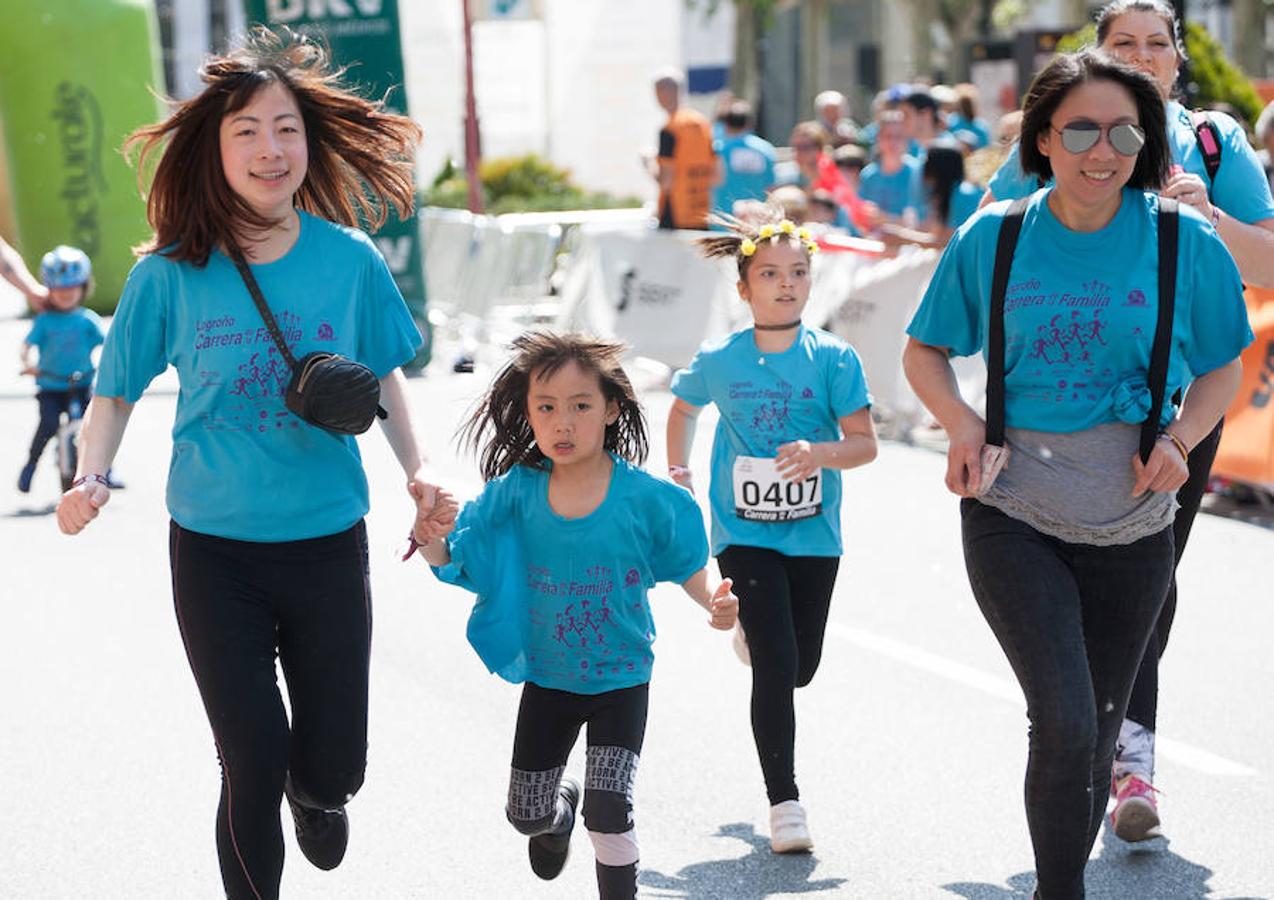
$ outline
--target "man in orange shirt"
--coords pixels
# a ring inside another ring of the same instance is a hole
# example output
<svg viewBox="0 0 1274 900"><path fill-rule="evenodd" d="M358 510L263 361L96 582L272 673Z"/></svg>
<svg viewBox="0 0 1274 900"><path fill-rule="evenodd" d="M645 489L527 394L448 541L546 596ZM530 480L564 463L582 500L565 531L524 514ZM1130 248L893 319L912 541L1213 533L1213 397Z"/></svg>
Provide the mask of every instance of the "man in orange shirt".
<svg viewBox="0 0 1274 900"><path fill-rule="evenodd" d="M719 176L716 156L712 148L712 129L707 117L681 104L684 79L680 72L667 71L655 79L654 86L656 100L669 116L659 135L659 153L651 172L659 183L659 228L706 229L711 197L711 191Z"/></svg>

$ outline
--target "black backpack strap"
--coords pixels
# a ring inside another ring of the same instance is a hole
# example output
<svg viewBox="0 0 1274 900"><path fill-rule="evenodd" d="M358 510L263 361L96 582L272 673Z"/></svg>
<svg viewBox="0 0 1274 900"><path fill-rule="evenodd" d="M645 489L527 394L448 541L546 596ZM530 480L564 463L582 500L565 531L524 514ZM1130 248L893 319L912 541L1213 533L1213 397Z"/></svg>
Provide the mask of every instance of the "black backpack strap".
<svg viewBox="0 0 1274 900"><path fill-rule="evenodd" d="M1220 167L1222 158L1222 144L1219 130L1210 116L1204 111L1196 111L1190 113L1191 121L1196 141L1204 160L1205 167L1209 180L1209 196L1212 191L1211 182L1215 181L1216 174Z"/></svg>
<svg viewBox="0 0 1274 900"><path fill-rule="evenodd" d="M1005 350L1004 315L1005 299L1013 257L1029 197L1022 197L1011 203L1000 225L994 266L987 338L987 358L988 378L986 392L986 443L998 446L1004 445L1005 411Z"/></svg>
<svg viewBox="0 0 1274 900"><path fill-rule="evenodd" d="M1147 462L1159 433L1159 424L1165 397L1174 318L1179 221L1178 202L1174 199L1160 198L1158 224L1158 314L1147 382L1151 393L1151 407L1149 415L1142 426L1140 438L1140 456L1143 462Z"/></svg>

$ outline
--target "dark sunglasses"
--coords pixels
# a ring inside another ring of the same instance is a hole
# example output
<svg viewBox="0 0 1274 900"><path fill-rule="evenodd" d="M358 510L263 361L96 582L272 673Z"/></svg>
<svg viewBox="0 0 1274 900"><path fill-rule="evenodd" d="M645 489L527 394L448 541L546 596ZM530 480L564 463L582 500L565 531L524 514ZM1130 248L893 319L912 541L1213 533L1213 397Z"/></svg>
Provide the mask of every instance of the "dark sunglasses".
<svg viewBox="0 0 1274 900"><path fill-rule="evenodd" d="M1071 123L1060 129L1053 129L1060 134L1063 147L1072 154L1084 153L1096 145L1104 131L1112 148L1121 155L1128 157L1136 156L1145 144L1145 133L1139 126L1129 123L1119 123L1104 127L1092 121L1080 120Z"/></svg>

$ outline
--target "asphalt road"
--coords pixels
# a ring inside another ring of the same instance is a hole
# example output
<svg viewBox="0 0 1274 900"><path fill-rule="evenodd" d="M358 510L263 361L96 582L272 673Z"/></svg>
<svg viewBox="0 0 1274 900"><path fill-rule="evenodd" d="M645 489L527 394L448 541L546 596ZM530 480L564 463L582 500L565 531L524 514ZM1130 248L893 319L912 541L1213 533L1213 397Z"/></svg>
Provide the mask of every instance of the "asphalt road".
<svg viewBox="0 0 1274 900"><path fill-rule="evenodd" d="M1027 728L1020 694L970 595L960 554L956 500L940 485L944 459L932 450L887 443L874 465L846 475L845 544L822 669L798 700L798 774L817 849L809 856L775 858L768 850L767 808L747 720L749 674L696 606L672 586L653 594L659 631L648 734L637 785L642 897L761 898L794 896L995 900L1029 896L1034 877L1020 794ZM219 782L212 741L176 631L168 586L163 486L175 397L167 380L137 406L116 467L127 484L88 532L73 540L60 535L50 514L57 480L49 459L28 496L13 487L36 416L28 385L0 376L0 594L5 626L0 666L5 726L0 735L0 896L27 898L214 898L221 894L212 834ZM312 898L524 898L594 896L591 846L577 831L572 860L558 882L538 883L525 864L525 844L502 815L518 689L488 675L463 638L470 598L436 581L420 563L400 564L392 557L412 513L387 446L375 430L363 442L374 497L369 523L375 608L370 754L367 785L350 806L353 837L345 864L329 874L308 867L289 835L284 896ZM1090 898L1274 898L1272 662L1274 530L1208 514L1199 519L1180 575L1181 607L1161 676L1161 808L1168 840L1135 849L1103 835L1088 868ZM452 375L441 365L409 388L443 480L468 497L480 487L475 467L450 446L451 428L491 374ZM666 391L645 391L661 467ZM710 426L703 423L694 463L706 476ZM0 320L0 345L17 344L23 326ZM570 769L583 771L578 748Z"/></svg>

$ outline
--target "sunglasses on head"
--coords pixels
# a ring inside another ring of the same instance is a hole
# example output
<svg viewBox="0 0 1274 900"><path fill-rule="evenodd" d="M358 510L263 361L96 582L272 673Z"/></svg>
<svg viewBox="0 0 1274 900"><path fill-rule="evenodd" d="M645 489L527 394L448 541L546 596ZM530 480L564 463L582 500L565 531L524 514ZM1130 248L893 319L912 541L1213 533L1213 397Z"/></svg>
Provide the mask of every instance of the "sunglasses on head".
<svg viewBox="0 0 1274 900"><path fill-rule="evenodd" d="M1075 154L1086 152L1096 145L1104 131L1112 148L1118 153L1127 157L1136 156L1145 144L1145 133L1139 126L1129 123L1118 123L1106 126L1088 120L1077 120L1060 129L1052 128L1060 134L1063 147L1069 152Z"/></svg>

